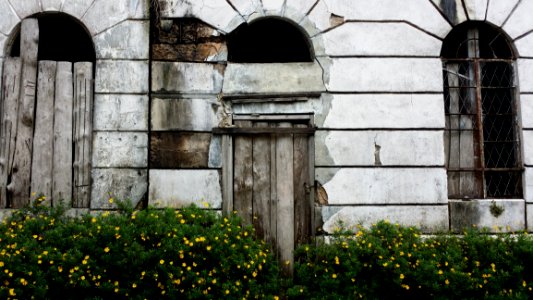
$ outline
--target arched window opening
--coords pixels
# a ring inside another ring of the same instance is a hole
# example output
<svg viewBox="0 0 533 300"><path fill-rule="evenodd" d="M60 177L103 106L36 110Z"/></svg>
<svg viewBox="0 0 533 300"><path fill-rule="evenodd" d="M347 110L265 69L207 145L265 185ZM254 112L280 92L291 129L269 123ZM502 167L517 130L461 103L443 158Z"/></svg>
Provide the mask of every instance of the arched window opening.
<svg viewBox="0 0 533 300"><path fill-rule="evenodd" d="M454 28L444 41L442 50L446 123L445 138L446 164L448 176L448 194L451 199L484 198L522 198L522 166L517 119L516 87L514 65L514 51L507 37L494 27L482 22L468 22Z"/></svg>
<svg viewBox="0 0 533 300"><path fill-rule="evenodd" d="M243 63L272 63L295 62L311 62L313 58L310 48L310 44L305 34L293 24L278 18L266 18L255 21L249 24L245 23L240 26L231 33L228 38L228 60L232 62Z"/></svg>
<svg viewBox="0 0 533 300"><path fill-rule="evenodd" d="M47 13L36 16L39 26L39 35L38 60L68 61L73 62L87 61L88 62L95 62L95 55L94 46L91 37L82 25L78 21L66 14L58 13ZM15 38L10 51L10 56L15 57L20 56L20 31Z"/></svg>

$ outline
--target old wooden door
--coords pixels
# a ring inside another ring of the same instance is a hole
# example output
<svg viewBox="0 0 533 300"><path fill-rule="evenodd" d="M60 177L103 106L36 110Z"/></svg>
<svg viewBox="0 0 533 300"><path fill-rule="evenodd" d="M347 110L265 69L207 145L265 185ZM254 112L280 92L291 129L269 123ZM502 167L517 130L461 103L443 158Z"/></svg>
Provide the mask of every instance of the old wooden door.
<svg viewBox="0 0 533 300"><path fill-rule="evenodd" d="M259 238L265 239L274 247L274 251L285 266L292 266L294 248L299 244L306 242L311 235L312 202L310 190L312 183L312 173L313 169L310 165L311 147L313 130L309 115L297 115L295 116L235 116L233 134L233 174L232 178L233 198L233 208L242 218L245 223L253 225Z"/></svg>

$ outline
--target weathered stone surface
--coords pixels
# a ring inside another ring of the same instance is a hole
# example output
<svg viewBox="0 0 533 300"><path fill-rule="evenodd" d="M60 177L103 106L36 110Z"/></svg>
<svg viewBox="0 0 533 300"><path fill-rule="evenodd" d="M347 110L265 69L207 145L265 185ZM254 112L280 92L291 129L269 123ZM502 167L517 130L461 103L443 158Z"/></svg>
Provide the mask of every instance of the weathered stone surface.
<svg viewBox="0 0 533 300"><path fill-rule="evenodd" d="M527 167L525 168L524 177L524 185L523 189L524 197L527 203L532 203L533 205L533 168L531 167Z"/></svg>
<svg viewBox="0 0 533 300"><path fill-rule="evenodd" d="M533 9L533 1L520 1L518 5L514 10L508 20L504 23L503 30L513 39L524 34L525 33L533 30L533 17L532 19L530 13ZM490 2L495 2L494 0Z"/></svg>
<svg viewBox="0 0 533 300"><path fill-rule="evenodd" d="M519 104L521 116L521 124L522 128L527 129L533 129L533 118L530 116L533 116L533 95L527 94L522 94L519 98Z"/></svg>
<svg viewBox="0 0 533 300"><path fill-rule="evenodd" d="M149 17L149 1L151 0L129 0L130 2L129 6L130 8L130 17L134 19L148 19Z"/></svg>
<svg viewBox="0 0 533 300"><path fill-rule="evenodd" d="M151 130L180 130L203 131L209 131L218 125L221 107L216 98L178 99L167 99L153 98L151 112Z"/></svg>
<svg viewBox="0 0 533 300"><path fill-rule="evenodd" d="M65 211L65 215L72 218L78 218L88 214L90 214L90 209L86 208L70 208Z"/></svg>
<svg viewBox="0 0 533 300"><path fill-rule="evenodd" d="M129 0L115 0L111 1L107 0L95 0L83 17L82 21L85 23L92 35L95 35L111 27L128 18L130 13Z"/></svg>
<svg viewBox="0 0 533 300"><path fill-rule="evenodd" d="M209 150L208 167L209 168L222 168L222 137L219 135L213 135L211 139Z"/></svg>
<svg viewBox="0 0 533 300"><path fill-rule="evenodd" d="M371 225L383 220L387 220L393 223L397 223L406 226L415 226L419 228L424 232L429 233L433 233L444 232L448 230L448 207L443 205L429 206L410 206L388 206L384 207L380 206L343 207L334 215L324 220L325 222L323 226L324 231L328 233L333 233L338 229L341 222L348 229L355 229L356 226L361 225L365 227L370 227Z"/></svg>
<svg viewBox="0 0 533 300"><path fill-rule="evenodd" d="M148 147L148 138L146 133L120 132L95 132L93 142L93 160L92 158L93 167L134 167L147 167Z"/></svg>
<svg viewBox="0 0 533 300"><path fill-rule="evenodd" d="M225 74L223 90L224 94L273 94L319 92L324 91L324 83L322 79L322 68L316 63L271 63L267 64L228 64Z"/></svg>
<svg viewBox="0 0 533 300"><path fill-rule="evenodd" d="M62 11L73 16L74 17L78 19L81 19L87 11L94 1L80 0L66 0L63 4Z"/></svg>
<svg viewBox="0 0 533 300"><path fill-rule="evenodd" d="M345 18L347 20L384 21L396 20L401 21L406 21L438 36L444 38L451 29L450 25L440 14L428 0L412 0L408 1L386 0L361 1L345 0L321 0L325 2L328 8L331 13Z"/></svg>
<svg viewBox="0 0 533 300"><path fill-rule="evenodd" d="M224 32L229 33L239 25L232 21L237 17L241 18L242 22L245 22L236 11L226 1L210 0L197 1L193 2L186 0L160 0L161 10L161 16L165 18L196 17Z"/></svg>
<svg viewBox="0 0 533 300"><path fill-rule="evenodd" d="M91 209L107 209L116 207L116 203L109 203L109 198L113 198L117 200L130 200L135 207L146 195L148 183L146 170L134 169L102 169L94 168L92 171L92 180L93 182L91 196Z"/></svg>
<svg viewBox="0 0 533 300"><path fill-rule="evenodd" d="M24 1L17 0L15 1L11 0L10 2L12 7L13 7L20 19L23 19L33 14L35 14L41 11L40 2L39 0L22 0Z"/></svg>
<svg viewBox="0 0 533 300"><path fill-rule="evenodd" d="M336 24L332 22L332 15L324 1L319 1L313 8L310 12L308 16L309 21L313 24L314 30L310 30L309 26L305 26L310 35L314 35L336 25Z"/></svg>
<svg viewBox="0 0 533 300"><path fill-rule="evenodd" d="M439 9L446 17L451 23L455 24L459 24L468 20L467 16L465 13L465 9L463 5L462 0L448 0L444 1L438 0L431 0Z"/></svg>
<svg viewBox="0 0 533 300"><path fill-rule="evenodd" d="M244 17L247 21L251 14L257 13L264 14L262 7L262 5L261 0L229 0L230 3L236 8L240 15Z"/></svg>
<svg viewBox="0 0 533 300"><path fill-rule="evenodd" d="M326 113L328 109L327 99L323 101L322 99L314 98L310 98L306 101L286 102L281 103L277 102L265 100L265 102L259 103L232 103L232 109L233 113L238 114L292 114L297 113L299 114L304 113L311 114L316 113L317 119L322 118L322 114ZM317 126L319 126L324 122L316 121ZM323 96L327 94L322 94Z"/></svg>
<svg viewBox="0 0 533 300"><path fill-rule="evenodd" d="M148 61L125 61L97 60L96 65L95 93L148 93Z"/></svg>
<svg viewBox="0 0 533 300"><path fill-rule="evenodd" d="M149 21L125 21L102 32L94 37L97 58L118 59L149 59Z"/></svg>
<svg viewBox="0 0 533 300"><path fill-rule="evenodd" d="M522 134L523 138L523 148L524 154L523 152L524 159L524 163L529 166L533 166L533 130L523 130Z"/></svg>
<svg viewBox="0 0 533 300"><path fill-rule="evenodd" d="M0 33L0 58L4 57L4 50L6 46L7 36L3 34Z"/></svg>
<svg viewBox="0 0 533 300"><path fill-rule="evenodd" d="M11 6L8 0L0 0L0 11L2 14L0 20L0 33L5 34L3 35L9 36L12 32L13 28L17 25L20 20L16 13ZM4 49L3 46L0 50L0 57L3 53Z"/></svg>
<svg viewBox="0 0 533 300"><path fill-rule="evenodd" d="M316 2L316 0L286 0L286 11L287 11L291 10L296 12L300 12L302 16L307 14L309 12ZM286 13L285 16L290 17ZM299 21L295 19L294 19L292 20Z"/></svg>
<svg viewBox="0 0 533 300"><path fill-rule="evenodd" d="M330 110L323 112L326 114L324 124L317 124L325 128L350 129L379 128L444 128L445 124L444 113L444 99L442 95L438 94L420 94L412 95L390 94L355 94L353 95L332 95Z"/></svg>
<svg viewBox="0 0 533 300"><path fill-rule="evenodd" d="M468 201L450 200L450 216L451 230L459 232L466 228L474 226L480 228L485 227L494 232L513 232L525 230L525 204L524 200L472 200Z"/></svg>
<svg viewBox="0 0 533 300"><path fill-rule="evenodd" d="M329 79L326 84L328 91L342 92L442 92L443 88L442 75L442 63L440 59L434 58L337 58L331 60L332 62L329 72Z"/></svg>
<svg viewBox="0 0 533 300"><path fill-rule="evenodd" d="M208 206L209 208L220 209L222 202L220 179L219 171L215 170L159 170L153 169L149 171L150 186L149 189L149 203L152 205L157 205L161 207L173 207L178 208L194 204L200 207Z"/></svg>
<svg viewBox="0 0 533 300"><path fill-rule="evenodd" d="M527 216L526 215L527 223L527 227L528 225L527 231L529 232L533 232L533 204L529 204L526 206Z"/></svg>
<svg viewBox="0 0 533 300"><path fill-rule="evenodd" d="M222 90L223 75L221 69L217 65L197 63L186 63L178 62L174 63L166 62L152 62L152 88L153 92L168 93L218 93Z"/></svg>
<svg viewBox="0 0 533 300"><path fill-rule="evenodd" d="M328 195L329 204L340 205L363 204L403 204L407 203L411 204L415 203L434 204L447 202L447 178L445 168L344 168L336 170L332 170L327 168L316 168L316 178L322 184Z"/></svg>
<svg viewBox="0 0 533 300"><path fill-rule="evenodd" d="M318 131L315 135L315 149L316 165L323 166L430 166L444 166L443 131Z"/></svg>
<svg viewBox="0 0 533 300"><path fill-rule="evenodd" d="M41 4L42 11L61 11L61 7L63 3L66 0L40 0Z"/></svg>
<svg viewBox="0 0 533 300"><path fill-rule="evenodd" d="M150 139L150 164L151 168L162 169L193 168L208 168L209 154L212 134L208 133L172 132L152 132Z"/></svg>
<svg viewBox="0 0 533 300"><path fill-rule="evenodd" d="M465 7L469 20L484 21L486 17L487 8L489 0L465 0L464 3ZM498 1L501 2L503 1Z"/></svg>
<svg viewBox="0 0 533 300"><path fill-rule="evenodd" d="M518 74L520 91L523 92L533 92L533 73L529 71L533 69L533 59L522 58L517 60L518 70Z"/></svg>
<svg viewBox="0 0 533 300"><path fill-rule="evenodd" d="M266 11L277 12L277 15L281 15L283 10L284 6L286 0L262 0L263 8Z"/></svg>
<svg viewBox="0 0 533 300"><path fill-rule="evenodd" d="M93 126L96 131L102 130L131 131L148 131L148 106L149 101L147 96L143 95L122 95L112 94L110 95L102 94L95 95L94 108L94 122Z"/></svg>
<svg viewBox="0 0 533 300"><path fill-rule="evenodd" d="M518 0L507 0L503 1L490 1L488 6L487 17L487 21L492 23L497 26L501 26L506 19L507 19L518 2Z"/></svg>
<svg viewBox="0 0 533 300"><path fill-rule="evenodd" d="M517 50L519 58L520 57L533 57L533 34L530 33L525 36L517 40L515 40L514 44Z"/></svg>
<svg viewBox="0 0 533 300"><path fill-rule="evenodd" d="M334 29L323 34L326 55L343 56L373 56L380 55L403 56L428 56L439 57L443 42L434 37L425 33L406 23L394 23L357 22L353 23L346 23Z"/></svg>
<svg viewBox="0 0 533 300"><path fill-rule="evenodd" d="M11 217L14 212L19 211L15 209L0 209L0 222L5 220L10 217Z"/></svg>
<svg viewBox="0 0 533 300"><path fill-rule="evenodd" d="M199 62L212 62L227 61L228 52L226 44L222 43L210 43L190 44L179 44L175 45L163 44L157 44L153 45L153 60L176 61Z"/></svg>

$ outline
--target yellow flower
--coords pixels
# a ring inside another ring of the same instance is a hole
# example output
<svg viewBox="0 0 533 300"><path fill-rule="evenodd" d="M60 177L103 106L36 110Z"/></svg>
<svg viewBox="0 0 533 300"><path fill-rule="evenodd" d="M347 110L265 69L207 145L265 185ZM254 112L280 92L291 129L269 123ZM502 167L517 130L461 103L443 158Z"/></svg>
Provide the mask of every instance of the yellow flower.
<svg viewBox="0 0 533 300"><path fill-rule="evenodd" d="M4 262L0 261L0 267L3 267L4 266Z"/></svg>
<svg viewBox="0 0 533 300"><path fill-rule="evenodd" d="M447 278L445 281L446 286L447 285L449 285L449 280Z"/></svg>
<svg viewBox="0 0 533 300"><path fill-rule="evenodd" d="M408 285L404 284L401 285L404 289L409 290L410 288Z"/></svg>
<svg viewBox="0 0 533 300"><path fill-rule="evenodd" d="M404 274L400 274L400 279L404 279L405 278Z"/></svg>
<svg viewBox="0 0 533 300"><path fill-rule="evenodd" d="M526 281L524 280L522 283L523 287L526 287L527 285Z"/></svg>
<svg viewBox="0 0 533 300"><path fill-rule="evenodd" d="M25 286L29 283L23 278L22 279L21 277L20 282L23 286Z"/></svg>
<svg viewBox="0 0 533 300"><path fill-rule="evenodd" d="M111 250L110 249L109 247L105 247L104 250L105 253L107 253Z"/></svg>
<svg viewBox="0 0 533 300"><path fill-rule="evenodd" d="M113 198L109 198L108 202L111 204L115 201L114 200Z"/></svg>
<svg viewBox="0 0 533 300"><path fill-rule="evenodd" d="M438 272L439 275L442 275L443 273L442 269L441 271L440 269Z"/></svg>
<svg viewBox="0 0 533 300"><path fill-rule="evenodd" d="M337 276L334 272L334 274L332 274L332 278L335 279L337 278Z"/></svg>
<svg viewBox="0 0 533 300"><path fill-rule="evenodd" d="M132 285L132 288L136 288L137 286L136 282L135 284L134 282Z"/></svg>
<svg viewBox="0 0 533 300"><path fill-rule="evenodd" d="M9 295L12 296L16 296L16 294L14 288L10 288L12 289L9 289Z"/></svg>
<svg viewBox="0 0 533 300"><path fill-rule="evenodd" d="M91 220L92 223L96 223L97 219L93 217Z"/></svg>
<svg viewBox="0 0 533 300"><path fill-rule="evenodd" d="M252 274L253 277L255 278L257 275L258 274L254 271Z"/></svg>
<svg viewBox="0 0 533 300"><path fill-rule="evenodd" d="M162 258L159 262L162 266L165 262Z"/></svg>
<svg viewBox="0 0 533 300"><path fill-rule="evenodd" d="M58 266L58 271L60 274L63 270L62 266Z"/></svg>

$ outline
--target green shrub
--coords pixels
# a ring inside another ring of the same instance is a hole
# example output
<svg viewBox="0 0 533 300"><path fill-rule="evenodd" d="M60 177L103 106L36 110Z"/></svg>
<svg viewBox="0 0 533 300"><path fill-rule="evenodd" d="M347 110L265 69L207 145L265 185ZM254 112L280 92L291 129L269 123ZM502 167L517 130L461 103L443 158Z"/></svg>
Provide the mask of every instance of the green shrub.
<svg viewBox="0 0 533 300"><path fill-rule="evenodd" d="M301 246L297 251L296 256L294 286L287 293L289 297L296 299L340 299L344 298L381 299L528 299L533 296L533 240L526 234L490 236L478 230L470 230L461 237L446 235L424 238L416 228L408 228L381 222L369 229L359 228L355 234L335 236L329 244Z"/></svg>
<svg viewBox="0 0 533 300"><path fill-rule="evenodd" d="M0 225L0 299L39 299L139 299L222 299L263 298L277 292L277 265L265 244L254 239L252 229L248 227L241 227L239 219L235 217L224 218L215 213L193 207L177 211L171 209L134 211L125 207L118 213L106 213L96 216L87 215L80 218L68 218L62 209L48 208L38 204L14 214Z"/></svg>

